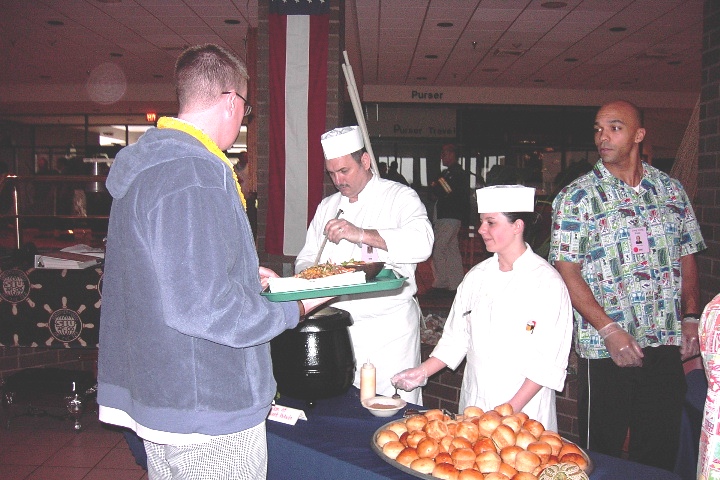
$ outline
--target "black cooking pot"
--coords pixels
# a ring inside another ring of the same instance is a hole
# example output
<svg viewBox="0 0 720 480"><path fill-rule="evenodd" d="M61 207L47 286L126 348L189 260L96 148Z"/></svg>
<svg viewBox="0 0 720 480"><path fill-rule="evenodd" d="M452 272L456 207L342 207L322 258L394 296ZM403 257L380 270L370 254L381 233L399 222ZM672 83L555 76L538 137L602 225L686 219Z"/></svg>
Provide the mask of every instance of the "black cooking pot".
<svg viewBox="0 0 720 480"><path fill-rule="evenodd" d="M280 394L310 401L337 396L345 393L353 381L355 366L354 356L348 328L353 323L350 314L346 311L331 307L326 307L310 315L294 329L286 331L271 341L271 352L274 374Z"/></svg>

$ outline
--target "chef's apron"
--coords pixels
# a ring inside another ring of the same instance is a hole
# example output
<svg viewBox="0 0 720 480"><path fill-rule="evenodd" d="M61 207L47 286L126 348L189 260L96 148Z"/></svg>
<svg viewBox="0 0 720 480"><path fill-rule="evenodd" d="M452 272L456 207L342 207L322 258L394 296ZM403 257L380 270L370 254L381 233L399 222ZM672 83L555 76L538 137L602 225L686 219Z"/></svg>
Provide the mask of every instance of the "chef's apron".
<svg viewBox="0 0 720 480"><path fill-rule="evenodd" d="M466 317L470 341L459 406L462 412L466 406L475 405L486 411L509 401L520 388L526 378L523 372L524 362L530 361L522 354L533 350L528 346L532 332L528 329L527 320L533 317L529 310L535 307L531 302L522 302L523 293L512 286L516 271L504 272L497 270L489 273L480 288L473 293L472 312ZM521 409L528 416L541 422L547 429L557 431L557 427L554 390L544 387Z"/></svg>
<svg viewBox="0 0 720 480"><path fill-rule="evenodd" d="M353 384L359 388L360 366L369 360L376 367L376 390L378 395L392 396L396 391L390 382L391 376L405 369L420 365L420 307L413 294L416 290L414 276L415 264L390 264L387 251L377 249L379 260L386 262L386 268L393 268L399 275L408 277L402 289L342 296L331 306L350 312L354 324L349 328L356 361L356 368ZM331 211L343 210L341 217L354 225L369 229L383 228L381 221L382 202L367 204L351 203L341 196L338 205L330 207ZM342 241L338 244L327 242L320 262L331 261L336 263L349 259L362 260L360 246L347 241ZM402 398L409 402L422 405L421 388L410 392L398 391Z"/></svg>

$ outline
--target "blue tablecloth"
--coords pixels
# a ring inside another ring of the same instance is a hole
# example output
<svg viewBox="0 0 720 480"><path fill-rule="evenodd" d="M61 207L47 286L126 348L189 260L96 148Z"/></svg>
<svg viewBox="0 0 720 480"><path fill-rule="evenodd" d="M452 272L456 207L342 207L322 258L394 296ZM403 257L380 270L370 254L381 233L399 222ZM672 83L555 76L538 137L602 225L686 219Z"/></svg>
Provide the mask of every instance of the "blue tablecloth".
<svg viewBox="0 0 720 480"><path fill-rule="evenodd" d="M268 465L268 480L293 480L311 478L315 480L330 479L356 479L361 480L392 479L405 480L415 478L394 467L379 457L371 448L370 444L373 433L381 426L394 418L399 420L402 412L391 418L374 417L360 405L358 389L351 387L346 394L338 397L318 401L309 409L305 402L284 397L277 402L283 405L303 409L307 415L308 421L299 420L296 425L292 426L271 421L267 421ZM591 480L631 479L636 480L680 480L678 476L671 472L588 451L594 465L594 471L590 476Z"/></svg>

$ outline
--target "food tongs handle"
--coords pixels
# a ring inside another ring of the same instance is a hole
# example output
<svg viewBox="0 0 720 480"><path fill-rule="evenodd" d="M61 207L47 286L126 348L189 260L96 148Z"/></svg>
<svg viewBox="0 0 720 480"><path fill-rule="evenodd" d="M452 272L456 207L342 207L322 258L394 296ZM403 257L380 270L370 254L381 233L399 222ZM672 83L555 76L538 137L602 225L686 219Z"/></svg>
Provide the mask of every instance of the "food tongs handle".
<svg viewBox="0 0 720 480"><path fill-rule="evenodd" d="M318 252L314 263L313 266L317 266L321 257L322 253L324 249L328 239L327 234L326 234L324 239ZM343 213L342 209L338 209L338 211L333 219L337 219Z"/></svg>

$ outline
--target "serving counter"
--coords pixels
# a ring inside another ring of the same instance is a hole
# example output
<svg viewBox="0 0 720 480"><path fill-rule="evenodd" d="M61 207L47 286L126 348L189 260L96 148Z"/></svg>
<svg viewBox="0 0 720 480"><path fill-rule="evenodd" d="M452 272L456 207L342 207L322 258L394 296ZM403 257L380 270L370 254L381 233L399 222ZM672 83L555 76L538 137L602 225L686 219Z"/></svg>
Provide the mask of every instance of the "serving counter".
<svg viewBox="0 0 720 480"><path fill-rule="evenodd" d="M408 480L416 478L397 469L382 459L371 449L370 442L375 431L390 420L401 418L402 411L394 417L388 418L374 417L360 405L358 389L351 387L346 394L333 398L316 401L311 409L304 401L283 397L278 400L278 404L303 409L308 421L300 420L293 426L271 421L267 421L268 465L268 480L294 480L299 478L328 479L350 479L365 480L388 479ZM588 451L594 465L594 470L590 476L591 480L614 480L624 478L636 480L680 480L679 476L671 472Z"/></svg>

